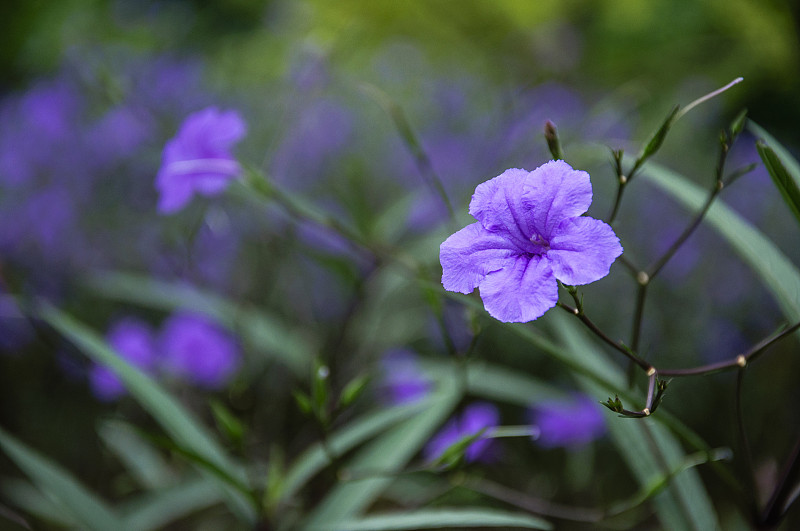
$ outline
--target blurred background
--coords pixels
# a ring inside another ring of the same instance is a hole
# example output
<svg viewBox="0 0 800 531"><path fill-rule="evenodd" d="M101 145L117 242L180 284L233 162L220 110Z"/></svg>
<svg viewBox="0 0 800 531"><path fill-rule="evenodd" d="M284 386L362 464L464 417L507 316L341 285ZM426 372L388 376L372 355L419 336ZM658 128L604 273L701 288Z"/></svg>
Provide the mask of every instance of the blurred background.
<svg viewBox="0 0 800 531"><path fill-rule="evenodd" d="M532 170L551 158L542 132L546 119L556 123L568 162L591 173L595 198L589 215L607 219L616 187L610 148L635 154L675 104L684 105L742 75L745 81L686 115L674 128L655 160L705 187L712 183L720 133L741 110L791 150L800 145L800 5L773 0L535 1L192 1L67 0L56 2L6 0L0 8L0 381L0 425L112 500L124 500L138 489L97 429L118 418L152 432L159 430L133 400L98 383L97 368L47 326L24 318L11 295L49 299L112 341L114 326L131 319L159 346L183 317L158 305L134 300L142 279L200 290L273 315L281 331L305 337L331 370L331 387L339 390L361 373L370 376L366 392L333 423L340 425L384 398L386 352L402 351L434 364L467 347L480 320L476 358L535 376L567 395L580 387L564 365L464 307L462 303L406 286L378 262L331 231L290 218L276 205L254 203L238 188L218 199L198 199L175 216L158 215L155 181L163 148L189 114L212 105L241 113L248 133L235 150L239 161L338 220L417 258L438 279L437 245L451 232L446 207L429 186L431 171L441 181L459 218L466 225L468 201L476 185L514 166ZM715 232L702 226L652 286L643 327L642 352L663 366L682 367L728 359L773 332L785 319L772 295ZM234 330L226 331L241 352L219 361L218 380L206 381L191 369L166 376L163 383L212 427L219 422L206 405L213 401L246 427L244 436L228 441L231 450L254 462L293 458L320 437L291 394L308 380L273 359L262 357ZM511 438L485 476L563 503L602 504L616 500L613 486L632 481L610 440L601 438L590 447L552 449ZM792 337L748 371L745 411L759 478L769 485L792 448L800 427L799 400L797 341ZM691 219L681 204L642 182L629 187L615 229L633 263L646 264L663 252ZM674 381L663 406L715 447L735 445L732 376L724 375ZM722 195L722 200L771 238L794 264L800 264L798 226L760 164ZM587 309L613 338L629 335L636 286L618 264L607 279L586 289ZM729 157L730 170L760 162L752 133L744 132ZM700 472L720 515L737 507L717 476ZM0 456L4 493L19 501L18 468ZM311 509L334 480L323 476L302 497L300 513ZM526 407L497 403L505 424L524 424L530 419ZM214 528L220 509L210 509L199 518L186 517L181 526ZM474 503L476 494L453 491L431 499L450 505ZM387 508L417 503L399 496L381 501ZM399 114L410 128L413 142L396 125ZM551 325L547 317L534 325L547 335ZM659 528L644 515L642 528ZM31 521L59 527L38 516Z"/></svg>

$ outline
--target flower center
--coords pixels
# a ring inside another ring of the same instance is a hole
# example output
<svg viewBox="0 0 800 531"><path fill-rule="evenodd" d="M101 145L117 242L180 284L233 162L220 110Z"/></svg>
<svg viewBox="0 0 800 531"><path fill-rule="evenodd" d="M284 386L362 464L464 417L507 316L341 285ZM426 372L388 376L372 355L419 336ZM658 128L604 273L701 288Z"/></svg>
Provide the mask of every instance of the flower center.
<svg viewBox="0 0 800 531"><path fill-rule="evenodd" d="M550 250L550 244L545 238L538 234L535 234L530 237L530 242L534 244L537 248L536 252L541 254L545 253Z"/></svg>

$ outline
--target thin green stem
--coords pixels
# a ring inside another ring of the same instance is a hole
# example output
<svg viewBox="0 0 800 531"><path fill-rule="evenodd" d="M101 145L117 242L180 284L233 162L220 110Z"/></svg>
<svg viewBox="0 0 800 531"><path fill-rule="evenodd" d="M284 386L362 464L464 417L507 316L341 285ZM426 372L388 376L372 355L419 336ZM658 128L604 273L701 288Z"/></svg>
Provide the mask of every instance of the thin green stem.
<svg viewBox="0 0 800 531"><path fill-rule="evenodd" d="M732 359L692 368L659 370L661 376L676 377L703 375L734 369L741 369L762 355L770 347L791 334L800 328L800 321L784 329L778 333L764 339L746 352L737 356Z"/></svg>

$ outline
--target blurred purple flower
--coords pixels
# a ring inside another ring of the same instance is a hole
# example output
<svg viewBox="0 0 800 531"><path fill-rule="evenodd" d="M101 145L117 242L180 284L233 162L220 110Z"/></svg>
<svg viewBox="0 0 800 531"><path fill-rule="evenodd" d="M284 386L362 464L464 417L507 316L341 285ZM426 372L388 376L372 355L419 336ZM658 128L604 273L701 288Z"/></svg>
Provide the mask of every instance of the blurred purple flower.
<svg viewBox="0 0 800 531"><path fill-rule="evenodd" d="M478 402L470 405L465 408L461 415L450 420L441 431L434 436L425 447L424 451L425 459L429 462L434 461L438 458L451 446L461 439L495 427L499 424L499 413L496 407L488 403ZM492 439L478 438L471 443L464 452L464 457L467 462L484 461L491 461L493 457L491 452L494 441Z"/></svg>
<svg viewBox="0 0 800 531"><path fill-rule="evenodd" d="M106 338L111 347L115 349L119 355L131 364L149 373L153 371L156 364L156 349L154 333L149 325L137 319L128 317L117 321L110 329ZM98 399L105 401L111 401L126 393L123 384L115 374L107 367L102 365L93 365L89 373L89 381L93 392Z"/></svg>
<svg viewBox="0 0 800 531"><path fill-rule="evenodd" d="M556 304L558 297L558 280L569 285L580 285L593 282L607 275L611 265L623 250L611 227L601 221L583 216L592 201L592 188L588 173L574 170L564 161L551 161L530 172L519 169L509 169L499 176L478 186L470 204L470 212L478 221L451 235L440 247L440 259L443 269L442 283L446 290L467 293L478 287L486 309L495 319L506 322L527 322L539 317Z"/></svg>
<svg viewBox="0 0 800 531"><path fill-rule="evenodd" d="M92 162L101 167L132 156L150 136L152 132L151 118L141 109L124 106L120 106L109 111L91 127L87 134L88 143L93 153Z"/></svg>
<svg viewBox="0 0 800 531"><path fill-rule="evenodd" d="M232 146L243 137L246 131L245 123L236 111L221 112L216 107L210 107L187 116L181 127L177 136L169 141L164 150L162 164L156 179L156 185L160 194L158 208L159 212L166 214L175 212L183 208L191 199L194 194L213 196L222 193L231 180L241 175L242 169L231 153Z"/></svg>
<svg viewBox="0 0 800 531"><path fill-rule="evenodd" d="M165 371L176 376L208 389L218 389L225 385L238 369L241 363L241 354L239 346L233 337L214 323L200 315L183 312L172 314L164 325L160 339L160 344L163 357L162 365Z"/></svg>
<svg viewBox="0 0 800 531"><path fill-rule="evenodd" d="M330 173L331 164L351 139L353 128L353 118L349 110L336 102L327 100L320 100L307 105L299 119L289 131L277 150L272 160L271 171L275 178L295 187L304 187L317 183Z"/></svg>
<svg viewBox="0 0 800 531"><path fill-rule="evenodd" d="M537 442L540 446L547 448L562 447L574 448L588 443L604 435L606 431L605 419L602 411L598 404L590 398L584 395L577 394L570 399L549 401L536 404L531 410L532 424L538 426L540 433Z"/></svg>
<svg viewBox="0 0 800 531"><path fill-rule="evenodd" d="M393 349L384 354L381 362L383 377L382 389L388 402L396 405L412 403L425 398L431 390L432 385L419 366L415 354L405 349Z"/></svg>

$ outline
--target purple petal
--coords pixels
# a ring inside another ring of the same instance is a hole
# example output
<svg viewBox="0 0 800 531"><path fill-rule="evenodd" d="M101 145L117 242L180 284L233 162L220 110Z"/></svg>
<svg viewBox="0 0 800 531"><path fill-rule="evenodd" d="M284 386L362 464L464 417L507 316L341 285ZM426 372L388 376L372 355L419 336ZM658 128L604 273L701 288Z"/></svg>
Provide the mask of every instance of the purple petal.
<svg viewBox="0 0 800 531"><path fill-rule="evenodd" d="M533 423L539 427L541 433L536 443L545 448L562 447L578 447L594 440L604 435L606 430L605 418L601 408L590 398L584 395L576 395L572 399L547 402L536 405L533 410Z"/></svg>
<svg viewBox="0 0 800 531"><path fill-rule="evenodd" d="M518 255L520 251L513 242L503 235L490 232L483 228L480 223L473 223L450 236L440 247L440 262L443 268L442 283L446 290L464 293L469 293L475 289L488 273L495 271L506 265Z"/></svg>
<svg viewBox="0 0 800 531"><path fill-rule="evenodd" d="M514 168L507 170L499 176L478 185L470 203L469 213L479 221L486 230L505 234L513 240L523 249L527 248L530 237L534 234L533 230L532 219L529 212L530 207L523 201L524 191L530 175L526 170Z"/></svg>
<svg viewBox="0 0 800 531"><path fill-rule="evenodd" d="M524 205L531 210L532 223L535 228L535 232L547 239L551 238L553 230L564 220L580 215L586 212L592 201L592 188L588 172L575 170L564 161L558 160L549 162L534 170L527 181L524 191Z"/></svg>
<svg viewBox="0 0 800 531"><path fill-rule="evenodd" d="M590 283L606 276L613 262L623 251L618 239L611 227L602 221L586 217L578 217L565 220L554 230L550 243L551 250L545 254L557 279L569 285L580 285Z"/></svg>
<svg viewBox="0 0 800 531"><path fill-rule="evenodd" d="M489 273L480 284L480 293L486 310L493 317L504 322L528 322L539 317L556 304L558 298L557 284L548 260L538 256L519 256L499 270Z"/></svg>
<svg viewBox="0 0 800 531"><path fill-rule="evenodd" d="M497 426L500 420L498 411L496 407L488 403L476 403L467 407L464 411L462 416L461 427L463 435L474 434L479 432L484 429L488 430ZM465 459L468 461L474 461L482 457L492 443L492 439L479 438L472 443L465 451Z"/></svg>

